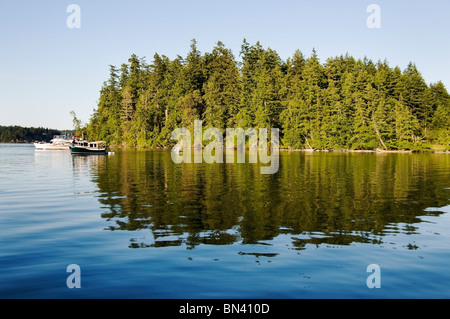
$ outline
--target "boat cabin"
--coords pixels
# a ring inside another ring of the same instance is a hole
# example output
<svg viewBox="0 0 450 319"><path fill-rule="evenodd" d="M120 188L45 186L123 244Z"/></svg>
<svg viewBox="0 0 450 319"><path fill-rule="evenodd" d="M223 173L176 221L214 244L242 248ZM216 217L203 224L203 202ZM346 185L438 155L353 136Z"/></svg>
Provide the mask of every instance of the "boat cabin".
<svg viewBox="0 0 450 319"><path fill-rule="evenodd" d="M102 141L98 141L92 142L86 141L80 140L82 141L75 141L73 144L73 146L85 148L96 149L105 149L106 147L106 143Z"/></svg>
<svg viewBox="0 0 450 319"><path fill-rule="evenodd" d="M76 141L78 142L74 143L75 146L80 147L96 149L102 149L106 148L106 144L103 142L96 142L80 141Z"/></svg>

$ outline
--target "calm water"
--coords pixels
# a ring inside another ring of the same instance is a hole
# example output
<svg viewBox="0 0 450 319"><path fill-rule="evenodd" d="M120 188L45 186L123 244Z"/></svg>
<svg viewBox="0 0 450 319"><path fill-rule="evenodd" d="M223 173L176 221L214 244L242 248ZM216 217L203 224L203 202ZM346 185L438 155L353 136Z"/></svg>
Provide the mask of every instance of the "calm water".
<svg viewBox="0 0 450 319"><path fill-rule="evenodd" d="M174 164L167 151L119 150L111 156L73 156L64 151L36 151L32 145L0 144L0 298L196 298L288 298L450 298L450 155L436 154L280 153L280 169L276 175L261 175L257 164ZM68 277L67 266L75 263L81 267L81 289L69 289L65 283ZM372 274L366 271L370 264L380 265L381 288L369 289L365 280Z"/></svg>

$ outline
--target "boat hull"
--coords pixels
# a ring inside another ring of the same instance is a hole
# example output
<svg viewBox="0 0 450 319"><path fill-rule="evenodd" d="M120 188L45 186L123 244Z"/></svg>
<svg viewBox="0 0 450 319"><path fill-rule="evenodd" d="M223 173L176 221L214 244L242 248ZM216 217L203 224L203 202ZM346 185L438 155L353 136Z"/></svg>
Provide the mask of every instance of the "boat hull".
<svg viewBox="0 0 450 319"><path fill-rule="evenodd" d="M34 143L36 151L37 150L69 150L69 145L57 145L49 143Z"/></svg>
<svg viewBox="0 0 450 319"><path fill-rule="evenodd" d="M92 155L96 154L101 155L107 154L107 150L105 149L94 149L82 147L72 146L70 146L70 150L71 154L83 154Z"/></svg>

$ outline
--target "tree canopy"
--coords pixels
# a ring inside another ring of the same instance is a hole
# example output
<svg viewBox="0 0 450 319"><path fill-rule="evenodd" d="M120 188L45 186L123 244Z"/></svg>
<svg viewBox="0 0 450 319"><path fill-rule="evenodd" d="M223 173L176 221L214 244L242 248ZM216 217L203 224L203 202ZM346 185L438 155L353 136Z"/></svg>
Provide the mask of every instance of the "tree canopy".
<svg viewBox="0 0 450 319"><path fill-rule="evenodd" d="M285 61L272 48L265 48L258 42L253 45L244 40L239 54L240 62L220 40L211 52L202 53L198 50L196 41L192 40L190 50L186 57L171 59L164 55L154 54L151 64L133 54L120 68L110 65L110 78L105 81L100 91L99 101L88 124L81 130L91 139L107 141L111 145L130 147L168 148L176 144L171 139L171 133L175 128L184 127L192 130L195 120L203 120L204 128L215 127L223 130L227 128L280 128L281 147L291 149L330 149L371 150L375 149L396 150L424 150L437 145L450 150L450 96L442 82L427 84L415 64L411 62L404 71L397 66L391 67L387 61L373 61L367 58L357 59L347 54L330 58L322 63L314 49L308 57L298 50Z"/></svg>

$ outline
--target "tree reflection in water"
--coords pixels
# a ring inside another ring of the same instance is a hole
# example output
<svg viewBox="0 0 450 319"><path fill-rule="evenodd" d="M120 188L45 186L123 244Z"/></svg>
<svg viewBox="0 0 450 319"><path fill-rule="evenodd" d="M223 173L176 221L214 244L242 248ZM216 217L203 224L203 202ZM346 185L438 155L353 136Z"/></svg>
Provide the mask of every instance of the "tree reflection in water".
<svg viewBox="0 0 450 319"><path fill-rule="evenodd" d="M273 175L260 175L259 164L173 164L170 151L144 150L118 150L115 155L91 160L79 160L74 165L91 165L93 180L97 186L103 211L101 215L107 222L107 231L130 231L130 248L164 247L185 245L189 250L198 245L264 244L283 234L290 236L293 249L303 249L309 244L349 245L356 242L382 244L384 235L395 233L413 233L420 216L440 213L424 211L427 207L448 205L450 171L450 156L441 154L386 154L281 152L279 172ZM403 229L397 227L400 222L408 225Z"/></svg>

